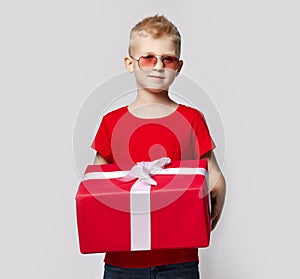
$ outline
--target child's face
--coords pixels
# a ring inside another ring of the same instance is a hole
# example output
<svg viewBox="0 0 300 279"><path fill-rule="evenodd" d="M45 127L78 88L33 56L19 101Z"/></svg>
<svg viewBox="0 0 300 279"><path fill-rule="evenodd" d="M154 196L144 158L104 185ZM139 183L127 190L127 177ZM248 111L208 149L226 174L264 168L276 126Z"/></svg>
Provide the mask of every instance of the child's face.
<svg viewBox="0 0 300 279"><path fill-rule="evenodd" d="M134 72L138 88L141 88L153 93L158 93L164 90L168 90L170 85L171 85L178 74L182 66L183 61L178 61L177 58L176 44L168 37L156 39L149 37L141 37L139 36L134 39L131 56L125 57L125 64L129 72ZM145 69L143 60L138 61L140 57L147 55L154 55L158 58L153 57L156 64L150 67L148 65ZM172 68L172 65L176 65L176 69ZM175 61L172 61L172 57L174 57Z"/></svg>

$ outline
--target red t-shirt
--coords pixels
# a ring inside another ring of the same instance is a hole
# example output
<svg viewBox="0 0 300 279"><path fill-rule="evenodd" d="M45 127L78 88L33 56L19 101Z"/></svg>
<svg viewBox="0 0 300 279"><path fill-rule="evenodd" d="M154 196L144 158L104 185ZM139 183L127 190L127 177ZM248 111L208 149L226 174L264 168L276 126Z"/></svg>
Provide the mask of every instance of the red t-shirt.
<svg viewBox="0 0 300 279"><path fill-rule="evenodd" d="M161 118L153 118L149 119L139 118L130 113L127 106L115 110L105 115L102 120L92 146L108 163L114 163L127 169L129 165L133 165L138 162L143 161L150 161L164 157L168 157L172 160L199 160L201 156L215 147L214 143L210 136L209 131L202 113L195 109L181 104L180 103L176 110L169 115ZM104 261L109 264L121 267L145 267L194 261L198 261L198 248L189 248L187 249L166 249L145 251L113 252L106 253Z"/></svg>

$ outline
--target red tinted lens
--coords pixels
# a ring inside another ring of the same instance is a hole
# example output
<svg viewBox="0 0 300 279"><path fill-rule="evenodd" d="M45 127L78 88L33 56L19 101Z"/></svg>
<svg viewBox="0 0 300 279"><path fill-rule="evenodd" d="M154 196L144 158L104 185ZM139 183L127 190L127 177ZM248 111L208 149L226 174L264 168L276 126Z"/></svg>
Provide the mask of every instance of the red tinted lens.
<svg viewBox="0 0 300 279"><path fill-rule="evenodd" d="M144 69L145 68L151 68L155 67L155 66L157 62L157 58L153 55L147 55L145 56L141 56L139 59L139 64L140 68Z"/></svg>
<svg viewBox="0 0 300 279"><path fill-rule="evenodd" d="M178 68L179 61L176 57L168 56L163 56L162 59L164 65L167 69L172 70L177 70Z"/></svg>

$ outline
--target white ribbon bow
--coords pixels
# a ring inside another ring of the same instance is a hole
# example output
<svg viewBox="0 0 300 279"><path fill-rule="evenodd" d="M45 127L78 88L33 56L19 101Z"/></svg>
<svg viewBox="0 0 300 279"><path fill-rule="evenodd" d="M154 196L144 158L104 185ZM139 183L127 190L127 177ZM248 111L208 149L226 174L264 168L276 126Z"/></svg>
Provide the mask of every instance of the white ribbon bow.
<svg viewBox="0 0 300 279"><path fill-rule="evenodd" d="M153 185L157 186L157 182L153 179L151 177L152 175L159 174L163 169L163 168L171 162L171 159L167 157L165 157L149 162L139 162L134 166L132 168L125 177L119 180L121 180L126 182L131 181L138 178L139 180L143 180L149 184L150 185L148 186Z"/></svg>

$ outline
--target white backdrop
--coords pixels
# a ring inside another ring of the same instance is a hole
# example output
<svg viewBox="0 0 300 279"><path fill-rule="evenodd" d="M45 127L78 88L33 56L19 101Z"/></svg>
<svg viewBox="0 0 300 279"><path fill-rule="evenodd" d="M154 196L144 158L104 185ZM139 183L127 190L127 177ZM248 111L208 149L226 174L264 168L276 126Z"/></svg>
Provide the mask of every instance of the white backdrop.
<svg viewBox="0 0 300 279"><path fill-rule="evenodd" d="M226 278L233 279L296 278L298 273L297 263L300 231L296 214L299 210L297 203L299 192L298 183L299 129L296 121L299 117L299 82L300 48L298 11L300 7L297 1L239 1L235 0L223 1L103 1L88 0L84 1L45 1L29 0L25 1L13 1L0 4L1 51L0 56L1 84L0 120L1 124L1 201L0 205L1 225L1 278L60 279L101 278L103 270L102 255L80 255L78 247L75 213L75 195L79 180L72 147L74 126L81 106L92 91L100 84L124 71L122 59L126 55L129 31L133 25L144 17L158 13L166 16L177 25L182 35L182 58L185 62L182 73L205 88L220 114L223 122L226 138L226 155L223 170L228 186L227 198L221 222L213 233L210 248L201 251L201 278L212 279ZM213 123L214 119L209 118L207 123Z"/></svg>

